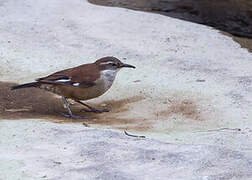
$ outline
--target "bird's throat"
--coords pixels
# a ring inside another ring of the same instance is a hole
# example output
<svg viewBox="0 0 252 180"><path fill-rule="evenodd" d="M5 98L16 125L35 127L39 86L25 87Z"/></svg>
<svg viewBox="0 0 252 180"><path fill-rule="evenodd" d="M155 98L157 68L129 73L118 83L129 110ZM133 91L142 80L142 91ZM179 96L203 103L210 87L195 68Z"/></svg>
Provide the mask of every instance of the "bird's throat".
<svg viewBox="0 0 252 180"><path fill-rule="evenodd" d="M118 71L119 70L105 70L101 71L101 77L103 80L105 84L106 88L109 88L112 84Z"/></svg>
<svg viewBox="0 0 252 180"><path fill-rule="evenodd" d="M101 71L101 75L103 79L104 78L109 81L112 81L113 82L118 71L119 70L105 70Z"/></svg>

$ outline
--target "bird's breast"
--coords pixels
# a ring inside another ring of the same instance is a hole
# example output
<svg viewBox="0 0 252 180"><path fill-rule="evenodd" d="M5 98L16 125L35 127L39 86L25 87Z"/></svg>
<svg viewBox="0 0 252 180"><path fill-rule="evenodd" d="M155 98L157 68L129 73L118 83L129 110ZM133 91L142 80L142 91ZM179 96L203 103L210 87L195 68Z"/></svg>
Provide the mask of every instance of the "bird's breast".
<svg viewBox="0 0 252 180"><path fill-rule="evenodd" d="M118 71L119 70L103 70L102 72L101 70L101 75L98 81L101 81L99 82L103 83L104 89L107 91L112 85L116 75Z"/></svg>
<svg viewBox="0 0 252 180"><path fill-rule="evenodd" d="M95 98L102 95L103 94L111 87L115 78L115 75L110 73L111 74L106 73L102 73L100 77L95 81L95 85L87 88L79 88L78 91L77 90L75 94L74 92L74 96L77 97L82 100L86 100L90 99Z"/></svg>

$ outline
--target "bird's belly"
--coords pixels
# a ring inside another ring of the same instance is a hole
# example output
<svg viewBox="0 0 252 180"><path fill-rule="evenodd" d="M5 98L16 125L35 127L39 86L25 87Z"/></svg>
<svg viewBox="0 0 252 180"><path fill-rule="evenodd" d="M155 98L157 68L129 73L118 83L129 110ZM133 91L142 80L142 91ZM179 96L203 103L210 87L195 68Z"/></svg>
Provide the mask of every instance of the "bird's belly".
<svg viewBox="0 0 252 180"><path fill-rule="evenodd" d="M75 86L67 85L59 85L43 84L40 85L40 88L51 92L65 97L77 100L86 100L90 99L95 98L102 95L103 94L112 86L114 78L112 79L110 79L102 77L95 82L95 85L88 87Z"/></svg>
<svg viewBox="0 0 252 180"><path fill-rule="evenodd" d="M86 100L90 99L95 98L102 95L103 94L111 87L112 83L106 83L102 81L98 82L93 86L89 87L74 87L66 86L58 87L62 95L68 98L79 100Z"/></svg>

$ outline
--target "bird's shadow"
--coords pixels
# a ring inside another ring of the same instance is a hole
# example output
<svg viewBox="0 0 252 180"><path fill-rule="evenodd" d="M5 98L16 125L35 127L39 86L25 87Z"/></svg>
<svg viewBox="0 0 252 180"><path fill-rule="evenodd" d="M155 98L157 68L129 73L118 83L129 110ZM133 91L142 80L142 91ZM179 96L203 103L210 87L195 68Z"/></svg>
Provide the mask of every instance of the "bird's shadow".
<svg viewBox="0 0 252 180"><path fill-rule="evenodd" d="M127 129L127 127L135 127L137 130L137 126L133 126L143 119L137 119L131 118L129 119L121 118L118 114L129 111L129 104L143 100L144 98L140 96L133 96L132 98L128 98L117 100L110 100L104 101L98 104L89 104L96 107L102 110L101 104L106 104L108 109L110 109L110 112L99 114L92 113L88 112L83 112L84 107L78 104L71 105L72 113L76 115L81 115L88 116L90 119L80 119L78 120L74 119L66 118L61 115L62 112L67 112L63 105L61 98L49 92L35 88L29 88L17 90L11 90L11 86L19 85L11 82L0 82L0 118L9 120L30 119L43 119L55 122L87 122L88 124L95 125L109 126L110 127L120 129ZM141 129L145 129L144 127L138 127ZM148 125L147 121L145 125Z"/></svg>

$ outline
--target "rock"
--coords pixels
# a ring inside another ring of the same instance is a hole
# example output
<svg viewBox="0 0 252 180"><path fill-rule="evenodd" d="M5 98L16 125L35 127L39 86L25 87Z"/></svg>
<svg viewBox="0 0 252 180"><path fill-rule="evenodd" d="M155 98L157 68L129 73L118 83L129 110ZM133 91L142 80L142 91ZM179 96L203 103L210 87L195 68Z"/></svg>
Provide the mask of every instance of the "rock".
<svg viewBox="0 0 252 180"><path fill-rule="evenodd" d="M216 28L230 33L237 36L252 38L252 6L251 1L247 0L208 0L204 1L200 0L149 0L151 1L143 0L134 1L132 0L110 0L106 1L98 0L88 0L91 2L96 4L123 7L140 10L157 12L172 17L180 18L181 19L208 25Z"/></svg>
<svg viewBox="0 0 252 180"><path fill-rule="evenodd" d="M252 178L252 158L251 153L243 151L236 151L219 146L201 145L178 144L166 143L149 139L129 137L121 133L108 130L99 130L91 128L86 128L78 125L64 124L56 124L48 122L28 121L0 121L0 128L1 145L0 152L0 166L1 170L0 179L36 179L39 177L51 179L109 179L133 179L137 180L148 179L186 179L190 180L199 179L237 179L248 180ZM17 130L18 127L17 136L11 137L10 130ZM18 149L13 147L14 143L18 145ZM35 133L30 133L35 129ZM183 168L183 173L180 172Z"/></svg>
<svg viewBox="0 0 252 180"><path fill-rule="evenodd" d="M252 71L252 54L228 37L209 27L160 15L117 8L95 6L83 0L52 0L36 1L10 0L0 4L0 25L1 29L0 44L0 73L0 179L36 179L45 177L49 179L162 179L251 179L251 161L252 133L251 129L252 109ZM73 120L60 116L60 112L65 112L60 99L47 92L34 88L11 92L10 87L19 83L29 82L58 70L91 62L100 57L112 55L120 59L127 57L124 61L137 67L134 71L122 70L111 88L105 95L85 103L98 107L106 103L111 111L103 114L87 113L81 112L82 107L76 104L72 106L73 112L91 117L84 120ZM132 135L145 136L146 138L130 137L125 135L123 129ZM32 107L31 111L15 111L25 107ZM91 128L83 127L83 122L87 123ZM206 79L205 83L196 80ZM140 79L139 83L132 82Z"/></svg>

